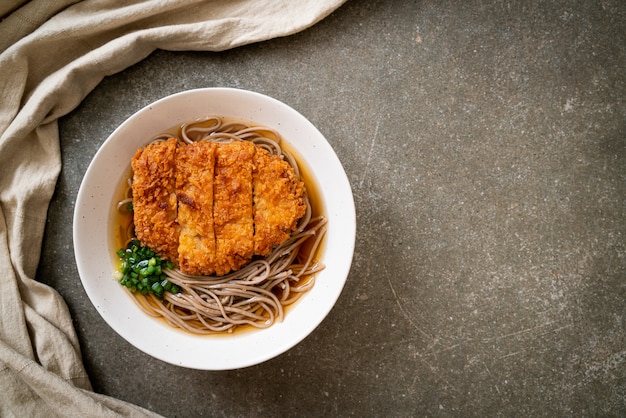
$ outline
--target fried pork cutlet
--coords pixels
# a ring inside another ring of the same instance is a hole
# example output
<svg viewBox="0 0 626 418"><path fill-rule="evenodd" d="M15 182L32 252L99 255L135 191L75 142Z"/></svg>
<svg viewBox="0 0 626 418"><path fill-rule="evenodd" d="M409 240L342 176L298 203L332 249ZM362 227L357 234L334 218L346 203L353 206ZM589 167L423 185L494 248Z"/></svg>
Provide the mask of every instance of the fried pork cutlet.
<svg viewBox="0 0 626 418"><path fill-rule="evenodd" d="M171 261L177 260L179 239L177 217L177 200L175 192L175 158L178 141L172 138L164 142L159 142L138 150L131 162L133 173L132 187L133 191L133 206L135 234L144 245L149 247L162 257Z"/></svg>
<svg viewBox="0 0 626 418"><path fill-rule="evenodd" d="M255 156L255 169L253 178L254 198L254 254L266 256L276 246L285 241L296 228L297 222L306 212L306 205L304 201L304 184L297 177L291 165L278 156L272 155L267 151L261 148L257 148Z"/></svg>
<svg viewBox="0 0 626 418"><path fill-rule="evenodd" d="M177 264L182 272L195 275L223 275L241 268L256 255L264 256L288 238L306 211L304 184L297 177L293 168L286 161L247 141L224 143L201 142L188 145L178 144L176 139L149 145L138 151L132 162L133 178L134 219L137 238L164 258Z"/></svg>
<svg viewBox="0 0 626 418"><path fill-rule="evenodd" d="M222 144L217 147L215 164L214 181L214 203L213 210L216 244L216 263L215 270L218 275L226 274L230 271L239 269L253 257L253 236L254 232L252 212L252 180L253 158L255 151L255 147L253 143L245 141L237 141L232 143Z"/></svg>
<svg viewBox="0 0 626 418"><path fill-rule="evenodd" d="M208 142L199 142L179 147L176 158L176 194L178 201L178 223L180 227L180 233L178 249L178 258L180 269L195 274L210 275L215 273L215 237L213 221L213 180L215 160L215 144Z"/></svg>

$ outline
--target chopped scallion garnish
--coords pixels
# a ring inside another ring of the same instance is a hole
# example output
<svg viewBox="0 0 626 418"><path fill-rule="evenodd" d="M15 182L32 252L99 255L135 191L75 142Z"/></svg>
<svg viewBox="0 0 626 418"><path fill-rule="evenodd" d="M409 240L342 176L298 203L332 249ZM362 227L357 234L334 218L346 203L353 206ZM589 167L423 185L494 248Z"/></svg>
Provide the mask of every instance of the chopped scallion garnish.
<svg viewBox="0 0 626 418"><path fill-rule="evenodd" d="M169 261L163 260L153 251L150 248L142 246L138 240L132 240L126 247L118 250L116 254L120 259L118 266L118 270L114 275L121 285L125 286L133 293L137 291L144 295L151 293L161 299L165 291L175 294L179 293L179 287L169 281L167 277L163 272L163 268L173 268L173 264Z"/></svg>

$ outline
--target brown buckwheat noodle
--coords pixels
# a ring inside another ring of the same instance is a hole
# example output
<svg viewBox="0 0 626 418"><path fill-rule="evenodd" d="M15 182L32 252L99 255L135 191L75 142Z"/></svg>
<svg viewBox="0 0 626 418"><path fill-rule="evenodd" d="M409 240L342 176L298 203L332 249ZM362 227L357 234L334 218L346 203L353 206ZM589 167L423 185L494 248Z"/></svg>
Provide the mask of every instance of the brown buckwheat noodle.
<svg viewBox="0 0 626 418"><path fill-rule="evenodd" d="M296 229L286 241L277 247L266 257L252 261L241 269L224 276L193 276L184 274L176 269L163 269L169 280L181 289L178 294L165 293L162 300L151 294L144 296L137 292L131 295L140 308L149 316L163 318L169 325L197 334L231 332L238 327L246 325L257 328L266 328L283 319L285 307L295 302L305 292L313 286L315 273L323 269L324 265L313 259L325 233L327 221L324 216L313 216L310 202L305 194L307 210ZM235 141L250 141L276 155L281 155L294 169L299 179L300 172L294 157L280 146L280 134L273 129L261 126L250 126L239 121L229 121L217 116L210 116L190 123L181 125L177 132L166 132L155 137L152 141L160 141L173 137L185 142L204 141L226 142ZM118 210L123 210L133 200L130 179L125 196L118 204ZM126 237L128 241L135 238L131 224Z"/></svg>

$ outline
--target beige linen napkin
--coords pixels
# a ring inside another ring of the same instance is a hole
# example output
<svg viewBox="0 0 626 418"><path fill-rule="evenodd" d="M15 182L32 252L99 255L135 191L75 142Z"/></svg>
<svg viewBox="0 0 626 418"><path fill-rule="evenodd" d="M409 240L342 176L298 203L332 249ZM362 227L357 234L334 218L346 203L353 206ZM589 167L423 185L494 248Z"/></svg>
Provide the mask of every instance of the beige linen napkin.
<svg viewBox="0 0 626 418"><path fill-rule="evenodd" d="M143 59L156 49L217 51L297 32L315 24L342 4L346 0L234 0L228 1L184 0L84 0L5 0L0 5L0 215L0 416L155 416L150 412L125 402L93 392L82 364L79 345L67 307L57 291L35 280L48 205L54 190L61 163L57 119L71 111L106 76L118 72Z"/></svg>

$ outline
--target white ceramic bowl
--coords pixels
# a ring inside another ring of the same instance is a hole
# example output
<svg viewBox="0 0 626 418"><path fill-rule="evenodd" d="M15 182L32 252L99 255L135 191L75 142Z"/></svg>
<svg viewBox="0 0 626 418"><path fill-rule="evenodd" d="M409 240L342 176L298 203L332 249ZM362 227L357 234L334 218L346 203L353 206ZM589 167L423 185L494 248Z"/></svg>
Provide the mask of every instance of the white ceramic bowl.
<svg viewBox="0 0 626 418"><path fill-rule="evenodd" d="M260 363L283 353L301 341L319 325L333 307L343 288L352 262L356 228L354 202L348 179L334 151L320 132L302 115L282 102L258 93L230 88L207 88L182 92L161 99L137 112L114 131L97 152L86 172L77 197L74 216L74 244L77 267L86 293L101 316L118 334L140 350L165 362L189 368L208 370L224 370L242 368ZM240 118L277 129L309 169L322 196L324 213L328 218L328 229L320 259L327 267L317 274L315 286L288 310L283 321L268 328L224 336L196 336L170 327L145 315L129 297L119 283L113 279L115 246L111 231L119 184L128 172L132 156L152 136L173 126L211 114Z"/></svg>

